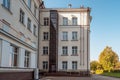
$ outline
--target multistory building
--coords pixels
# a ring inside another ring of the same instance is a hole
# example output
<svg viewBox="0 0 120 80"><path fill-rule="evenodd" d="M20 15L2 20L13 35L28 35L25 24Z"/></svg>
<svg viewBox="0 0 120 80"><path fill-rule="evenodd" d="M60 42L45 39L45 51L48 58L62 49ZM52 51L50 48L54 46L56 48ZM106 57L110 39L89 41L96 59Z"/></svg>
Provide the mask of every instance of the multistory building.
<svg viewBox="0 0 120 80"><path fill-rule="evenodd" d="M38 37L39 19L39 12L40 8L44 8L44 6L42 0L0 0L0 80L16 80L16 77L20 79L21 80L26 79L28 80L28 77L30 80L33 76L33 72L36 67L37 69L37 65L38 47Z"/></svg>
<svg viewBox="0 0 120 80"><path fill-rule="evenodd" d="M84 72L89 73L90 69L90 24L91 18L90 13L91 9L82 7L80 8L74 8L68 7L70 8L55 8L57 9L51 8L41 9L40 12L40 25L41 23L40 30L40 38L39 43L40 47L39 60L39 66L40 70L50 72L62 72L60 71L69 72Z"/></svg>

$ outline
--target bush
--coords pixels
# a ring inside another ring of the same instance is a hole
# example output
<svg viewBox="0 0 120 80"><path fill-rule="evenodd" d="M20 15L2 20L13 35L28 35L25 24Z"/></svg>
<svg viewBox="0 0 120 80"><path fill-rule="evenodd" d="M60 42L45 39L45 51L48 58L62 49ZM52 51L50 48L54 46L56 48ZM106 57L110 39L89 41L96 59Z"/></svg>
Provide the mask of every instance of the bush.
<svg viewBox="0 0 120 80"><path fill-rule="evenodd" d="M102 74L103 72L103 70L96 70L96 72L94 73L98 74Z"/></svg>
<svg viewBox="0 0 120 80"><path fill-rule="evenodd" d="M116 69L115 69L110 72L120 73L120 70Z"/></svg>

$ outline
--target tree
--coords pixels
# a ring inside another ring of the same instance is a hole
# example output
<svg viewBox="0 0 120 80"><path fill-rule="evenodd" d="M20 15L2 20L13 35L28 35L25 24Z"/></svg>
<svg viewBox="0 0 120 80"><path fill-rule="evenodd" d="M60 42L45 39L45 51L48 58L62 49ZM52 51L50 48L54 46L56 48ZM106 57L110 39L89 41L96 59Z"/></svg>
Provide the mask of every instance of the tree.
<svg viewBox="0 0 120 80"><path fill-rule="evenodd" d="M101 53L99 57L99 61L101 65L102 63L102 67L105 68L103 69L109 71L109 73L111 69L115 68L116 65L119 61L118 55L111 49L112 48L107 46Z"/></svg>
<svg viewBox="0 0 120 80"><path fill-rule="evenodd" d="M115 67L116 69L120 69L120 62L118 62Z"/></svg>
<svg viewBox="0 0 120 80"><path fill-rule="evenodd" d="M97 69L98 63L99 65L98 61L93 61L91 62L90 63L90 68L92 71L96 71Z"/></svg>

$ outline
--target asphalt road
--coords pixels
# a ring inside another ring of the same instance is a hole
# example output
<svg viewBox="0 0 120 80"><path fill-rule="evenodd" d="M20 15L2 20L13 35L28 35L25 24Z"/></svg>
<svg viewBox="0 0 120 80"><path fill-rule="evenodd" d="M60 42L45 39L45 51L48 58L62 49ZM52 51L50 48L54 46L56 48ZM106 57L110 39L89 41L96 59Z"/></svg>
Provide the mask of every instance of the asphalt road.
<svg viewBox="0 0 120 80"><path fill-rule="evenodd" d="M91 80L120 80L120 78L108 77L106 76L94 75L91 77Z"/></svg>
<svg viewBox="0 0 120 80"><path fill-rule="evenodd" d="M104 76L97 75L93 75L90 77L46 77L39 80L120 80L120 78L116 78Z"/></svg>

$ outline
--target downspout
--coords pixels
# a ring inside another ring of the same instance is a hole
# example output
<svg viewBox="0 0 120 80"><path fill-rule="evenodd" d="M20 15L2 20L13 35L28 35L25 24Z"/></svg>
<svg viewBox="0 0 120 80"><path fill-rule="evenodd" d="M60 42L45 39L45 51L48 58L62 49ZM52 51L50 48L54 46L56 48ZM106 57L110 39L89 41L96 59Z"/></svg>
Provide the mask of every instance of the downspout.
<svg viewBox="0 0 120 80"><path fill-rule="evenodd" d="M38 18L39 16L38 21L38 40L37 45L38 43L37 48L37 66L34 73L34 80L39 80L40 77L39 72L39 49L40 45L39 47L40 34L40 9L41 3L39 6L39 12L38 10L39 13Z"/></svg>

